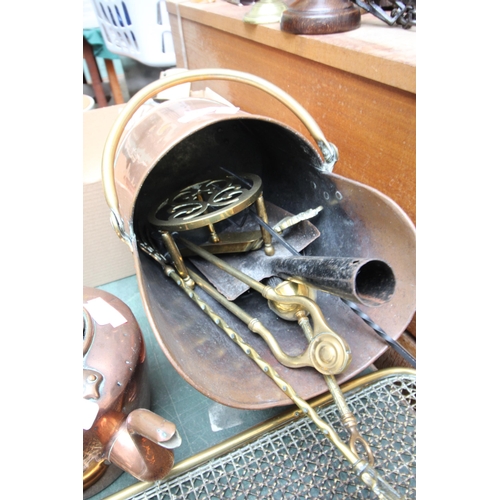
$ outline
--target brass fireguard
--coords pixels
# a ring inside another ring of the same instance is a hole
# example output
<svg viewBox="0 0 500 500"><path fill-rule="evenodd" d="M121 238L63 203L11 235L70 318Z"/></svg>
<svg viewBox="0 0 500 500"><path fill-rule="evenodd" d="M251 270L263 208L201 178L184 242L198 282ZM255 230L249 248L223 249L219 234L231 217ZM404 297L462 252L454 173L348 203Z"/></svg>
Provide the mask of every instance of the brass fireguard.
<svg viewBox="0 0 500 500"><path fill-rule="evenodd" d="M154 483L137 483L103 500L165 500L169 499L224 498L274 499L289 493L295 498L343 499L350 500L373 498L371 491L356 479L349 465L327 439L318 432L314 424L297 409L293 408L207 450L176 464L164 480ZM416 498L416 370L407 368L390 368L371 373L341 385L346 399L358 419L360 430L371 446L380 471L396 490L408 500ZM330 392L309 401L323 420L339 429L340 417Z"/></svg>

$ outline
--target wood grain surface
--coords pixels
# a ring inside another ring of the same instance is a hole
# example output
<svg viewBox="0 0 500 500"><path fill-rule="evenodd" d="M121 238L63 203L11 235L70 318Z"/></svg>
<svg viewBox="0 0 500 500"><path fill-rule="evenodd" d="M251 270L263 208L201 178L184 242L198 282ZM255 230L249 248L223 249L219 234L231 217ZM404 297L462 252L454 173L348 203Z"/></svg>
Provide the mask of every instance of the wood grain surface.
<svg viewBox="0 0 500 500"><path fill-rule="evenodd" d="M390 27L370 14L362 15L360 28L344 33L317 35L297 35L281 32L279 23L260 25L254 25L243 22L243 17L253 6L237 6L223 0L217 0L212 3L195 3L190 0L167 1L175 47L181 49L182 37L182 23L177 22L179 17L224 32L287 52L382 83L411 92L416 94L416 28L406 30ZM191 67L183 57L177 57L177 65L183 67Z"/></svg>
<svg viewBox="0 0 500 500"><path fill-rule="evenodd" d="M404 56L397 51L387 51L384 58L380 55L381 47L373 42L361 41L363 37L345 39L346 35L362 31L366 26L346 34L315 36L292 35L264 26L247 25L237 18L243 15L245 9L222 1L209 4L169 4L172 32L178 61L186 60L188 69L211 68L225 68L243 71L262 77L282 88L304 106L322 129L327 139L338 147L340 158L335 168L336 173L372 186L391 198L416 222L416 93L401 88L409 85L392 86L339 68L332 65L331 56L324 54L332 51L332 36L344 37L339 50L350 44L354 60L349 65L355 68L376 60L381 72L388 72L386 65L392 66L395 81L403 70L413 65L397 62ZM193 84L194 89L209 87L244 110L254 114L272 117L288 124L312 140L301 122L270 95L244 84L222 81L209 81ZM369 28L377 28L381 33L380 38L387 44L387 32L397 35L405 30L370 23ZM311 59L277 47L291 38L299 48L298 52L307 53ZM214 9L218 4L220 9L214 14ZM181 13L181 19L172 10ZM325 64L313 59L323 59ZM340 61L339 66L347 66Z"/></svg>

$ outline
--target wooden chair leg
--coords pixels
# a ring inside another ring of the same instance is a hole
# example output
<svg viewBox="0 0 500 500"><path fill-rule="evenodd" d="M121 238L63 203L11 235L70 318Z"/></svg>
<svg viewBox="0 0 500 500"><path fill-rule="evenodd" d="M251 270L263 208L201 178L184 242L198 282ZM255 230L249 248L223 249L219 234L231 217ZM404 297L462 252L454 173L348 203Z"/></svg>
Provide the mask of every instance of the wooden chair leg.
<svg viewBox="0 0 500 500"><path fill-rule="evenodd" d="M92 47L84 37L83 39L83 57L87 64L91 78L92 82L92 87L94 91L97 103L99 107L107 107L107 101L102 84L102 82L97 64L95 58Z"/></svg>
<svg viewBox="0 0 500 500"><path fill-rule="evenodd" d="M105 59L105 63L111 89L114 98L115 104L120 104L124 103L124 101L120 85L117 76L113 61L113 60L109 59Z"/></svg>

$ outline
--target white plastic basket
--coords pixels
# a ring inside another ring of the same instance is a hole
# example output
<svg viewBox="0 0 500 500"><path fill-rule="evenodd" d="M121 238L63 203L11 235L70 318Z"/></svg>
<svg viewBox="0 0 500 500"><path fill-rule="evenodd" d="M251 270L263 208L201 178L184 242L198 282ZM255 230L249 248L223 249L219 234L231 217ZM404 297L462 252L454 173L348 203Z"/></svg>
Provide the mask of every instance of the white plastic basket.
<svg viewBox="0 0 500 500"><path fill-rule="evenodd" d="M167 8L165 0L92 0L94 9L106 46L110 52L137 60L148 66L165 68L175 66L176 60Z"/></svg>

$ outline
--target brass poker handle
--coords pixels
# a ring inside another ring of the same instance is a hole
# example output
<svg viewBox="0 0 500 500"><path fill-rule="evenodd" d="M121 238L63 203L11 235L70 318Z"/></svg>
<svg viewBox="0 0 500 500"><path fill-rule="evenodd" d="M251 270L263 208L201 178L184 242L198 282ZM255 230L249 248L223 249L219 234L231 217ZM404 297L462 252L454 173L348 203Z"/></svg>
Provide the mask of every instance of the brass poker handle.
<svg viewBox="0 0 500 500"><path fill-rule="evenodd" d="M234 81L248 84L268 93L286 106L301 120L315 140L324 158L323 170L331 171L338 158L338 151L335 145L327 141L318 125L308 112L294 99L281 89L263 78L244 72L219 68L215 69L204 69L190 70L163 78L148 85L134 95L128 102L113 125L105 143L102 161L102 180L106 201L111 210L111 223L119 237L128 244L132 251L130 236L126 234L120 212L114 177L114 167L115 157L119 142L126 125L138 108L149 99L155 96L160 92L176 85L210 79Z"/></svg>

